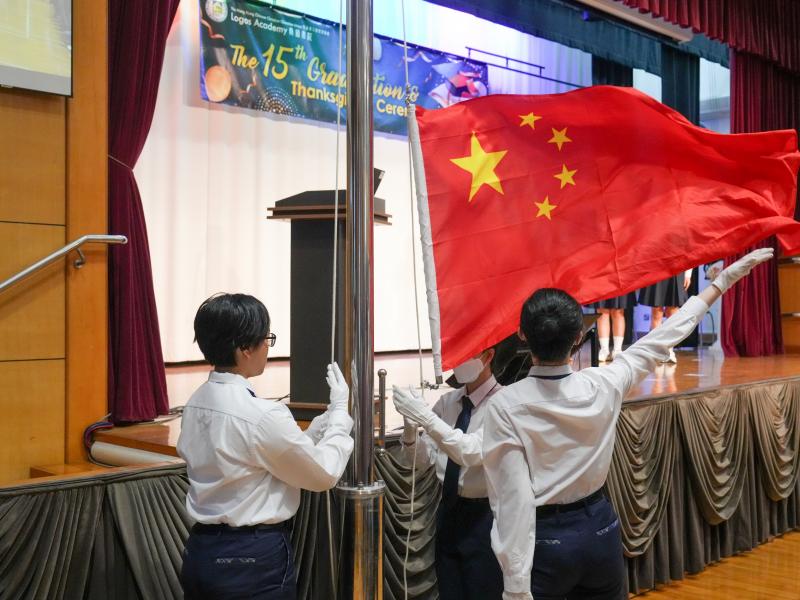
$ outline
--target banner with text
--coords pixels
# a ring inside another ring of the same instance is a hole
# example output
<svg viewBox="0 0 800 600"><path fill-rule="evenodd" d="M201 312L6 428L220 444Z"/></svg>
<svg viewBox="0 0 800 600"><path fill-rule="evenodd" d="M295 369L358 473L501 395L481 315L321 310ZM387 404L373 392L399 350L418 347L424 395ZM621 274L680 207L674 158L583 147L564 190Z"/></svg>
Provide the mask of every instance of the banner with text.
<svg viewBox="0 0 800 600"><path fill-rule="evenodd" d="M201 7L201 95L207 101L331 123L337 121L337 105L341 106L341 123L346 121L345 51L343 47L341 73L338 68L339 24L268 6L250 3L244 0L199 0ZM408 68L411 102L427 108L438 108L488 94L488 69L485 63L449 54L408 45ZM406 134L405 75L403 43L376 35L373 44L373 70L374 126L376 130L396 134Z"/></svg>

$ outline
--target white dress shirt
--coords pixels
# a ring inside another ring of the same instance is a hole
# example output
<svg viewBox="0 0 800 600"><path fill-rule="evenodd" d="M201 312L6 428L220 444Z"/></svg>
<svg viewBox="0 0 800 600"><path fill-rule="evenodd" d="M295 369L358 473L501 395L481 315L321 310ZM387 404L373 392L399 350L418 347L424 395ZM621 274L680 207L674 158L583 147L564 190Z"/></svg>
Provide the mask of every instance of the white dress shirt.
<svg viewBox="0 0 800 600"><path fill-rule="evenodd" d="M461 466L459 474L459 495L468 498L485 498L487 494L486 484L482 465L483 427L489 398L503 387L492 376L482 384L472 393L468 395L473 405L470 421L466 433L454 427L463 406L462 399L466 394L465 387L443 394L431 410L445 423L436 425L428 432L420 435L416 444L404 442L403 447L409 461L413 459L413 452L417 452L417 464L426 465L435 465L437 476L443 483L448 457Z"/></svg>
<svg viewBox="0 0 800 600"><path fill-rule="evenodd" d="M589 495L603 486L610 466L616 433L615 428L623 400L630 389L668 356L669 350L690 334L709 307L699 297L691 297L677 313L616 357L609 366L586 369L573 373L569 365L551 367L533 366L529 377L504 388L492 399L484 426L484 466L490 502L495 518L491 535L493 549L503 570L505 591L512 593L530 592L535 542L536 506L573 502ZM570 374L562 379L540 379L533 376L553 376Z"/></svg>
<svg viewBox="0 0 800 600"><path fill-rule="evenodd" d="M302 432L285 404L255 397L246 379L240 375L211 371L208 380L192 396L183 411L181 431L177 446L178 453L186 462L190 487L187 497L187 511L193 519L202 523L223 523L236 526L283 522L294 516L299 506L300 490L322 491L333 487L342 475L354 445L350 433L353 422L345 409L330 410L315 419L307 433Z"/></svg>

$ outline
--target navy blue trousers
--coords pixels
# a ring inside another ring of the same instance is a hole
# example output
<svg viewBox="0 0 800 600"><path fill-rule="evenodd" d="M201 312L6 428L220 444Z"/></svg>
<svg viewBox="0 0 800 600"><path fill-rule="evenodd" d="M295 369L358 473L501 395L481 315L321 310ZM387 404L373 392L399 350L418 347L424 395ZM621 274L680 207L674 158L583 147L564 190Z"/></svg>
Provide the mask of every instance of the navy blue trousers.
<svg viewBox="0 0 800 600"><path fill-rule="evenodd" d="M536 540L532 578L532 593L535 600L622 600L627 598L624 582L625 570L619 520L610 502L604 497L597 501L573 510L542 516L537 515Z"/></svg>
<svg viewBox="0 0 800 600"><path fill-rule="evenodd" d="M487 499L476 501L458 498L452 506L440 505L437 517L437 533L435 549L435 563L440 600L501 600L503 591L502 572L491 547L490 538L493 516Z"/></svg>
<svg viewBox="0 0 800 600"><path fill-rule="evenodd" d="M187 541L181 575L185 600L241 600L252 599L275 600L296 600L296 581L289 533L287 527L278 527L270 529L237 529L220 527L216 530L200 529L194 527Z"/></svg>

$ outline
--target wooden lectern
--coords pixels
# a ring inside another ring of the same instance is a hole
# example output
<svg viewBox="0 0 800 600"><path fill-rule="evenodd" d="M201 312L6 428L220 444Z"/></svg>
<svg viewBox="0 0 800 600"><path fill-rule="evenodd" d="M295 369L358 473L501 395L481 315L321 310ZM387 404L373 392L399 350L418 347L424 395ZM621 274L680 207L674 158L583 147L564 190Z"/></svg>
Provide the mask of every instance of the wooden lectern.
<svg viewBox="0 0 800 600"><path fill-rule="evenodd" d="M334 213L334 190L305 192L277 201L267 219L291 220L290 345L290 409L297 420L309 420L326 409L329 393L325 378L326 365L330 362L332 311L331 301L333 278ZM345 316L344 312L346 191L339 190L337 262L337 307L335 355L340 358L344 353ZM389 225L391 215L386 213L385 200L374 197L374 223ZM375 170L375 190L384 172ZM346 366L339 364L344 372Z"/></svg>

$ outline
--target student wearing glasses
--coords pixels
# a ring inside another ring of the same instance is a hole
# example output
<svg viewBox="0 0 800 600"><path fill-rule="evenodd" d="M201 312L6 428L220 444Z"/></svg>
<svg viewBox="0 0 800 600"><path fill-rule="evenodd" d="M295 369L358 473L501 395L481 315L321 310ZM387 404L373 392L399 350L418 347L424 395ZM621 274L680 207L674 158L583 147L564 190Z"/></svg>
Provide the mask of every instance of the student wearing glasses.
<svg viewBox="0 0 800 600"><path fill-rule="evenodd" d="M354 446L350 434L353 422L348 413L349 389L336 363L328 366L327 379L330 389L330 402L327 411L313 420L306 432L301 431L285 404L256 397L247 379L264 373L269 349L276 341L266 307L256 298L242 294L219 294L204 301L194 320L195 338L205 358L213 367L208 379L190 398L183 411L181 432L177 446L178 454L186 461L189 486L186 503L189 514L196 522L187 541L181 578L186 599L268 598L272 600L295 600L296 585L288 523L299 507L301 490L322 491L332 488L341 476Z"/></svg>

